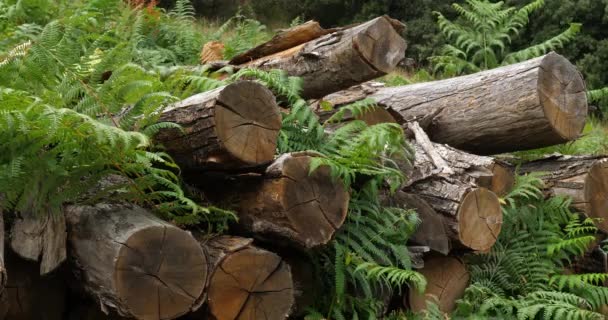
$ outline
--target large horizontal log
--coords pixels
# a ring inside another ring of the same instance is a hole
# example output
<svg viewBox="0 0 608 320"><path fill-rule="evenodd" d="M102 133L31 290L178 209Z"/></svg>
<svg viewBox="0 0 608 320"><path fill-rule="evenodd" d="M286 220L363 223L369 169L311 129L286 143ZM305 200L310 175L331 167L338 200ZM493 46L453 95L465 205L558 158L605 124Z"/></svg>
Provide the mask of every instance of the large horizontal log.
<svg viewBox="0 0 608 320"><path fill-rule="evenodd" d="M520 173L540 173L545 185L545 192L547 196L563 196L571 198L573 207L591 218L597 218L596 223L597 227L603 231L608 233L608 156L574 156L552 155L545 158L523 164L519 167Z"/></svg>
<svg viewBox="0 0 608 320"><path fill-rule="evenodd" d="M213 269L209 279L207 291L208 295L207 299L210 313L213 319L222 320L251 319L282 320L288 317L292 309L294 302L293 282L289 266L276 254L253 246L251 239L226 236L211 238L213 239L202 244L209 258L209 267Z"/></svg>
<svg viewBox="0 0 608 320"><path fill-rule="evenodd" d="M122 316L140 319L173 319L190 311L195 305L204 288L207 271L206 258L198 242L188 233L161 220L139 207L125 204L98 204L94 206L68 206L65 211L69 229L70 255L78 269L83 286L100 304L102 309L113 308Z"/></svg>
<svg viewBox="0 0 608 320"><path fill-rule="evenodd" d="M239 226L249 235L265 241L280 241L306 248L311 248L328 243L336 231L345 221L350 197L342 182L338 179L332 178L329 167L321 166L311 173L310 168L312 157L310 153L291 153L279 156L262 174L252 174L222 177L216 181L201 179L199 185L212 202L227 205L235 204L239 219Z"/></svg>
<svg viewBox="0 0 608 320"><path fill-rule="evenodd" d="M260 165L271 161L275 153L278 134L281 126L281 117L274 95L261 84L250 81L241 81L223 87L193 96L171 106L163 111L160 121L174 122L182 126L184 133L176 129L161 130L155 139L163 145L183 169L228 169L238 167Z"/></svg>
<svg viewBox="0 0 608 320"><path fill-rule="evenodd" d="M465 290L469 283L470 276L465 266L459 259L452 257L433 256L426 260L424 268L418 271L427 279L427 287L423 294L410 290L409 294L405 296L404 305L409 306L412 311L418 312L427 308L427 302L434 302L438 304L439 308L442 312L449 313L455 309L456 304L456 300L462 298Z"/></svg>
<svg viewBox="0 0 608 320"><path fill-rule="evenodd" d="M404 58L406 46L405 40L399 35L398 26L391 18L383 16L353 27L335 32L277 53L248 62L239 66L266 69L282 69L292 76L303 77L303 88L302 97L307 98L317 98L381 76L392 71L400 61Z"/></svg>
<svg viewBox="0 0 608 320"><path fill-rule="evenodd" d="M362 95L373 99L386 109L400 122L420 121L424 119L428 124L423 126L433 141L450 145L456 148L478 154L492 154L537 148L566 142L578 138L583 128L588 110L584 80L573 64L563 57L554 52L544 56L520 63L477 73L445 80L394 87L367 86L352 88L348 92L337 94L344 97Z"/></svg>
<svg viewBox="0 0 608 320"><path fill-rule="evenodd" d="M61 276L61 273L55 272L41 276L39 272L40 267L38 263L31 261L24 260L9 250L6 256L6 267L10 275L5 288L0 297L0 319L7 320L30 320L34 319L55 320L63 320L65 311L67 309L66 300L67 289L64 280Z"/></svg>

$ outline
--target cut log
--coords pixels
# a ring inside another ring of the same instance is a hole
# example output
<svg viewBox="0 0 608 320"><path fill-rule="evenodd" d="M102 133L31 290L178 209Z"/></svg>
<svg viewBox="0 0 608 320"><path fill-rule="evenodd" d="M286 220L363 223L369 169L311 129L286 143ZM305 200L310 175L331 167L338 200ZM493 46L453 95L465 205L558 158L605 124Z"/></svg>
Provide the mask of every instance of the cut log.
<svg viewBox="0 0 608 320"><path fill-rule="evenodd" d="M578 156L552 155L542 159L523 164L520 168L521 173L529 173L534 172L545 173L542 177L545 183L546 196L563 196L572 198L572 203L573 207L591 218L597 218L596 223L597 227L603 231L608 233L608 157Z"/></svg>
<svg viewBox="0 0 608 320"><path fill-rule="evenodd" d="M318 22L312 20L285 30L281 30L270 40L260 45L232 58L230 64L236 65L248 62L279 52L283 51L296 46L313 40L330 33L337 31L339 29L325 29L320 26Z"/></svg>
<svg viewBox="0 0 608 320"><path fill-rule="evenodd" d="M303 89L302 96L307 99L314 98L319 98L330 93L345 89L357 84L373 79L391 72L404 57L406 46L405 40L400 36L393 20L387 17L383 16L351 28L338 31L274 54L251 61L241 66L268 70L273 69L282 69L292 76L300 76L303 80Z"/></svg>
<svg viewBox="0 0 608 320"><path fill-rule="evenodd" d="M432 141L447 144L456 148L477 154L492 154L537 148L566 142L577 138L583 129L588 110L584 80L573 64L563 57L553 52L539 58L470 75L438 81L388 88L371 88L375 93L366 92L366 96L373 99L390 112L400 122L420 121L428 118L429 126L424 126Z"/></svg>
<svg viewBox="0 0 608 320"><path fill-rule="evenodd" d="M201 64L205 64L210 62L223 60L224 50L224 44L219 41L208 41L203 47L200 54L200 60Z"/></svg>
<svg viewBox="0 0 608 320"><path fill-rule="evenodd" d="M259 165L272 161L276 148L277 139L281 124L281 117L273 94L261 84L250 81L240 81L221 88L198 94L173 105L163 111L160 121L174 122L182 126L184 133L177 129L162 130L156 137L157 141L163 144L179 165L184 169L196 169L213 168L228 169L238 167Z"/></svg>
<svg viewBox="0 0 608 320"><path fill-rule="evenodd" d="M11 230L11 237L10 244L13 251L23 258L32 261L40 261L40 274L43 275L51 272L57 269L66 259L66 225L64 216L60 214L56 214L48 213L41 216L36 216L32 213L27 212L23 212L18 215L13 224Z"/></svg>
<svg viewBox="0 0 608 320"><path fill-rule="evenodd" d="M455 309L456 304L456 300L462 298L465 290L469 282L470 276L465 266L459 259L452 257L433 256L425 261L425 267L419 271L427 280L427 286L423 295L411 290L404 300L404 305L409 306L412 311L419 312L426 309L427 305L427 301L436 302L442 312L449 313Z"/></svg>
<svg viewBox="0 0 608 320"><path fill-rule="evenodd" d="M209 262L213 269L208 285L208 299L209 311L213 319L222 320L251 319L282 320L288 317L294 303L293 282L289 266L277 255L271 252L251 246L252 239L222 236L214 238L203 245L210 258Z"/></svg>
<svg viewBox="0 0 608 320"><path fill-rule="evenodd" d="M10 276L8 280L0 302L0 316L5 315L0 319L7 320L30 320L34 319L49 320L63 320L66 307L66 297L67 289L62 278L58 272L51 273L44 276L40 276L39 271L40 267L38 263L22 259L11 251L7 251L6 258L6 265Z"/></svg>
<svg viewBox="0 0 608 320"><path fill-rule="evenodd" d="M350 197L341 180L332 178L329 167L322 166L310 173L311 153L292 153L282 155L278 158L260 175L247 174L212 182L203 180L201 186L206 194L213 202L229 204L236 202L236 208L239 218L239 226L247 234L264 241L280 241L308 249L328 243L336 231L345 221Z"/></svg>
<svg viewBox="0 0 608 320"><path fill-rule="evenodd" d="M68 206L65 210L69 228L70 255L78 268L84 288L99 302L102 309L113 308L122 316L140 319L173 319L190 311L194 307L204 288L207 271L206 258L199 244L190 234L159 219L141 208L125 204L98 204L94 206Z"/></svg>

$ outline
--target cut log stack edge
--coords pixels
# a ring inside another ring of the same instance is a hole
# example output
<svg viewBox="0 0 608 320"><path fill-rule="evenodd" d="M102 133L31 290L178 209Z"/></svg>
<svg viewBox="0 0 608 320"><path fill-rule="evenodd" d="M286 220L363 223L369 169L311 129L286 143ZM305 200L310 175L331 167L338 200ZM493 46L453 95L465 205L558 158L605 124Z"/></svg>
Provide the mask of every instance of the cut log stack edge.
<svg viewBox="0 0 608 320"><path fill-rule="evenodd" d="M187 181L202 191L212 204L231 204L240 218L231 235L209 236L179 228L152 215L147 209L126 203L66 204L63 216L34 217L22 212L6 223L8 250L0 243L0 319L267 319L283 319L295 315L318 296L304 253L327 244L346 220L350 193L324 166L309 174L309 166L314 153L275 154L282 116L274 94L254 81L245 80L196 95L168 107L160 119L180 124L183 130L166 129L156 137L182 168ZM404 26L386 15L354 26L326 30L313 21L279 32L273 39L228 61L209 61L220 44L205 49L201 58L215 67L229 64L236 68L280 69L303 78L303 97L308 98L320 119L326 119L342 106L368 97L377 101L377 108L357 117L371 125L384 122L399 123L416 152L415 163L401 167L409 180L397 194L382 194L383 205L415 209L423 221L410 243L418 255L425 254L419 270L429 281L425 294L407 293L402 297L403 305L417 312L425 308L427 299L437 299L441 310L449 312L468 284L469 274L460 254L467 252L488 252L501 232L502 214L499 200L514 184L514 166L490 155L549 146L579 138L588 112L583 79L572 63L554 52L522 63L451 79L389 88L369 81L391 72L405 56ZM608 233L608 157L573 157L554 155L521 166L520 173L542 172L547 196L562 195L573 197L572 207L591 218L599 218L598 227Z"/></svg>

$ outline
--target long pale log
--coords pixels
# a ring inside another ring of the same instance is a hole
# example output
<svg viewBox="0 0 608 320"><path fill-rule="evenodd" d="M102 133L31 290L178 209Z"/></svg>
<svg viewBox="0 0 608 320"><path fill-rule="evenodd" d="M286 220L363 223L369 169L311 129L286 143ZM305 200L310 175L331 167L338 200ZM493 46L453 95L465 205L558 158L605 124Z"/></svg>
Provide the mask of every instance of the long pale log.
<svg viewBox="0 0 608 320"><path fill-rule="evenodd" d="M545 191L547 196L563 196L572 198L573 207L591 218L597 218L596 223L597 227L603 231L608 233L608 157L602 156L574 156L552 155L545 158L523 164L519 169L522 174L535 172L542 173L541 177L545 183Z"/></svg>
<svg viewBox="0 0 608 320"><path fill-rule="evenodd" d="M308 153L290 153L279 156L262 174L251 174L225 178L212 182L202 179L199 185L210 199L214 202L227 205L235 205L239 218L239 225L247 234L262 240L293 244L305 248L311 248L328 243L336 231L345 221L350 197L342 182L338 179L332 178L329 167L321 166L311 173L309 168L313 157Z"/></svg>
<svg viewBox="0 0 608 320"><path fill-rule="evenodd" d="M207 292L208 310L213 319L222 320L251 319L281 320L288 318L294 303L294 293L292 276L289 266L276 254L253 246L251 239L226 236L219 236L203 243L203 247L209 258L208 262L210 270L214 270L209 277Z"/></svg>
<svg viewBox="0 0 608 320"><path fill-rule="evenodd" d="M406 46L405 40L400 36L394 21L388 17L383 16L351 28L338 31L274 54L254 60L240 66L265 69L282 69L292 76L303 77L303 88L302 97L307 98L319 98L323 96L378 77L390 73L404 57Z"/></svg>
<svg viewBox="0 0 608 320"><path fill-rule="evenodd" d="M35 262L25 260L19 257L11 251L7 251L6 260L6 266L10 275L5 288L0 299L0 319L7 320L30 320L34 319L53 320L63 320L65 311L67 309L66 300L67 289L64 280L58 272L47 274L42 277L39 273L40 266Z"/></svg>
<svg viewBox="0 0 608 320"><path fill-rule="evenodd" d="M160 121L174 122L182 126L183 132L177 129L164 129L156 136L156 140L164 145L167 150L183 169L226 169L260 165L271 161L275 153L278 134L281 126L281 117L273 94L261 84L250 81L240 81L221 88L198 94L173 105L163 111Z"/></svg>
<svg viewBox="0 0 608 320"><path fill-rule="evenodd" d="M188 233L161 220L139 207L126 204L98 204L94 206L68 206L65 210L69 228L70 255L78 268L83 287L99 302L101 309L113 308L122 316L140 319L173 319L190 311L195 305L204 288L207 271L206 258L198 242Z"/></svg>
<svg viewBox="0 0 608 320"><path fill-rule="evenodd" d="M584 80L573 64L563 57L555 53L551 53L544 56L520 63L464 76L438 81L386 88L367 86L365 96L373 99L381 106L385 108L400 122L405 122L426 120L429 125L423 125L432 141L448 144L456 148L478 154L492 154L537 148L566 142L578 138L583 128L588 110ZM355 91L362 92L362 88L353 88L349 94L353 97Z"/></svg>
<svg viewBox="0 0 608 320"><path fill-rule="evenodd" d="M453 257L433 256L425 261L425 267L418 271L424 275L427 280L427 287L423 294L410 290L409 294L405 296L404 305L409 306L412 311L417 312L425 310L429 301L437 303L442 312L449 313L455 309L456 304L456 300L462 298L465 290L469 282L470 276L464 264L458 259Z"/></svg>

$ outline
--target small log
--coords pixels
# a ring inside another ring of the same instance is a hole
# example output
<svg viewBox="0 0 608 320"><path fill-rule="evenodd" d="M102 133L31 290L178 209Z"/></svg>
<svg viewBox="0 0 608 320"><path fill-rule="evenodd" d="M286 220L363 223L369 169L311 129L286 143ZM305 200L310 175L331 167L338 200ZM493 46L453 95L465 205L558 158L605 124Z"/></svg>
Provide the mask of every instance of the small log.
<svg viewBox="0 0 608 320"><path fill-rule="evenodd" d="M457 300L463 297L465 290L469 283L470 276L465 266L459 259L452 257L433 256L425 261L424 269L418 270L427 280L427 286L423 295L417 292L410 290L409 294L404 297L404 306L409 306L412 311L419 312L426 309L427 305L427 301L438 302L439 309L443 312L448 313L452 312L455 308Z"/></svg>
<svg viewBox="0 0 608 320"><path fill-rule="evenodd" d="M321 166L311 173L309 169L313 154L302 152L281 155L261 174L250 174L229 177L219 181L203 180L201 186L208 197L215 203L235 204L239 219L239 227L249 235L261 240L287 242L307 249L328 243L336 231L345 221L350 197L341 180L332 178L329 167Z"/></svg>
<svg viewBox="0 0 608 320"><path fill-rule="evenodd" d="M236 65L245 63L279 52L283 51L296 46L313 40L330 33L337 31L339 29L325 29L320 26L318 22L311 20L299 25L289 28L285 30L281 30L274 35L272 39L239 55L235 56L230 60L230 64Z"/></svg>
<svg viewBox="0 0 608 320"><path fill-rule="evenodd" d="M163 111L160 121L174 122L182 126L184 133L176 129L161 130L155 139L164 145L180 166L185 169L219 168L224 169L259 165L272 161L276 148L277 137L281 126L281 117L274 95L261 84L251 81L240 81L229 85L193 96L171 106Z"/></svg>
<svg viewBox="0 0 608 320"><path fill-rule="evenodd" d="M209 63L215 61L220 61L223 59L224 49L224 44L219 41L208 41L203 47L200 54L200 63L203 64Z"/></svg>
<svg viewBox="0 0 608 320"><path fill-rule="evenodd" d="M239 66L263 69L282 69L292 76L303 77L303 89L302 96L307 99L320 97L378 77L390 73L404 57L407 42L400 36L396 22L387 17L383 16L353 27L335 32L277 53L251 61Z"/></svg>
<svg viewBox="0 0 608 320"><path fill-rule="evenodd" d="M30 320L34 319L55 320L63 320L66 307L66 298L67 288L59 272L52 273L41 276L39 271L40 267L38 263L25 260L19 257L11 251L7 251L6 258L6 266L10 275L5 288L0 299L0 319L7 320Z"/></svg>
<svg viewBox="0 0 608 320"><path fill-rule="evenodd" d="M578 138L583 128L588 110L584 80L573 64L563 57L555 53L551 53L539 58L470 75L443 80L389 88L367 87L366 97L374 99L381 106L387 109L401 123L426 119L429 125L424 127L432 141L447 144L461 150L483 155L531 149L563 143ZM361 91L361 87L352 89Z"/></svg>
<svg viewBox="0 0 608 320"><path fill-rule="evenodd" d="M251 319L282 320L288 317L294 304L293 282L289 266L277 255L271 252L254 247L251 239L225 236L220 236L202 244L210 258L209 265L214 270L210 277L207 290L209 311L213 319L222 320Z"/></svg>
<svg viewBox="0 0 608 320"><path fill-rule="evenodd" d="M94 206L68 206L65 210L69 228L70 255L81 276L82 285L99 303L102 310L106 311L108 307L115 309L119 315L139 319L173 319L190 311L194 307L204 288L207 271L206 258L198 242L188 233L157 218L140 207L124 204L98 204Z"/></svg>
<svg viewBox="0 0 608 320"><path fill-rule="evenodd" d="M601 219L596 221L596 226L604 232L608 232L608 157L551 155L545 158L523 164L519 169L522 174L535 172L546 173L541 177L545 183L545 192L547 196L563 196L572 198L572 206L588 217Z"/></svg>
<svg viewBox="0 0 608 320"><path fill-rule="evenodd" d="M66 260L66 224L64 216L61 214L46 213L41 216L36 216L32 213L28 212L22 212L16 217L11 229L11 236L10 245L13 251L23 258L32 261L40 261L40 274L44 275L54 271Z"/></svg>

